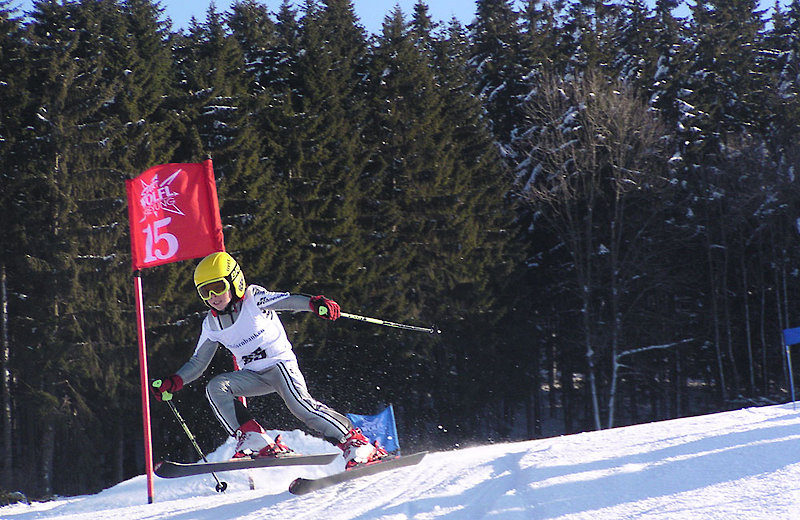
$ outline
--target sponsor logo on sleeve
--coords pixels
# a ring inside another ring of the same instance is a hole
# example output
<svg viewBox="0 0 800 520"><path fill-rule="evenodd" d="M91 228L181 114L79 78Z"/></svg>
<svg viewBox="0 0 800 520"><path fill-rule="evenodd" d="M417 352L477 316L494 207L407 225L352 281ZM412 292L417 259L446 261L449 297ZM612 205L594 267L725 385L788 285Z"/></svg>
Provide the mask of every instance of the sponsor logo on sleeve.
<svg viewBox="0 0 800 520"><path fill-rule="evenodd" d="M281 299L285 296L283 294L275 293L268 293L264 292L256 295L258 299L256 304L260 307L264 307L267 306L273 302Z"/></svg>

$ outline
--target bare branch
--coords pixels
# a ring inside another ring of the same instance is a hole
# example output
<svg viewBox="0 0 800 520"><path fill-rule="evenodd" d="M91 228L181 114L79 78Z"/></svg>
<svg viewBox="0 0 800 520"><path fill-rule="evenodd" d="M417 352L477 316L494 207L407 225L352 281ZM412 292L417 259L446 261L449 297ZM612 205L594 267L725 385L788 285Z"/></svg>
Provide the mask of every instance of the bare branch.
<svg viewBox="0 0 800 520"><path fill-rule="evenodd" d="M620 352L616 357L617 361L626 356L647 351L654 350L671 348L687 343L694 341L695 338L688 338L683 340L676 342L666 344L654 345L632 349Z"/></svg>

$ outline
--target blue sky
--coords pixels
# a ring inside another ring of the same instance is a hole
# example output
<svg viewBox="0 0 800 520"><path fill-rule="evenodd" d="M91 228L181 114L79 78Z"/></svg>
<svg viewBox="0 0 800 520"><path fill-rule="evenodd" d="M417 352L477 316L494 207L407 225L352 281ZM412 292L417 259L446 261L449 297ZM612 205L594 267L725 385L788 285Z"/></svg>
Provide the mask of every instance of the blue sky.
<svg viewBox="0 0 800 520"><path fill-rule="evenodd" d="M354 4L357 15L362 25L371 33L379 33L384 17L398 4L408 17L413 11L416 0L355 0ZM201 21L205 20L205 16L211 0L160 0L160 5L165 8L165 15L172 19L175 28L186 28L192 16ZM431 17L437 21L448 21L454 16L465 25L471 22L474 17L475 9L475 0L427 0ZM232 0L215 0L216 9L221 12L227 11L236 1ZM12 5L19 5L21 10L26 11L31 9L33 0L13 0ZM281 4L281 0L259 0L272 11L277 11ZM293 5L301 5L302 1L297 0Z"/></svg>
<svg viewBox="0 0 800 520"><path fill-rule="evenodd" d="M417 0L354 0L356 13L362 25L371 33L379 33L385 16L392 11L395 6L399 5L408 18L410 17ZM475 0L426 0L431 17L436 21L448 22L452 17L456 17L462 24L467 25L473 20L475 13ZM205 20L205 15L211 0L160 0L160 5L165 8L165 15L172 19L175 28L186 28L192 15L200 21ZM235 0L214 0L218 11L223 12L228 10ZM272 11L277 11L282 0L260 0ZM30 10L33 0L18 0L11 3L15 5L20 5L21 10ZM774 0L762 0L762 6L770 8L774 5ZM683 6L676 15L685 17L687 10ZM302 5L302 0L295 0L294 5ZM788 0L780 0L783 5L788 4ZM652 5L654 0L647 1Z"/></svg>
<svg viewBox="0 0 800 520"><path fill-rule="evenodd" d="M357 17L369 33L379 33L385 16L398 4L407 16L413 13L413 7L418 0L355 0L354 4ZM475 0L428 0L429 11L432 18L438 21L448 21L454 16L466 25L473 20L475 12ZM161 5L166 7L166 13L173 20L173 24L180 27L186 27L192 15L203 21L211 0L162 0ZM218 11L224 11L234 4L234 0L215 0ZM282 2L278 0L260 0L272 11L277 11ZM302 5L301 1L295 1L294 5Z"/></svg>

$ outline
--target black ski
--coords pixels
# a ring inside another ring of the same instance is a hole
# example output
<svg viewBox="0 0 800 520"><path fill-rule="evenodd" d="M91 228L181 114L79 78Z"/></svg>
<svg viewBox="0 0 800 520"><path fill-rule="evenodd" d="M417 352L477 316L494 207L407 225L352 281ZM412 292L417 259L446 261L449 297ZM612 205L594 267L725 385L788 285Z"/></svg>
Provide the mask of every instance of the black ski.
<svg viewBox="0 0 800 520"><path fill-rule="evenodd" d="M306 455L291 455L275 458L264 457L258 458L246 458L215 462L184 463L168 461L162 463L155 469L155 474L163 478L175 478L215 472L253 468L259 468L279 466L308 465L325 465L332 462L342 454L336 453L328 454Z"/></svg>
<svg viewBox="0 0 800 520"><path fill-rule="evenodd" d="M297 478L290 484L289 491L293 494L298 495L302 495L357 478L403 467L418 464L428 452L420 452L411 455L403 456L399 456L371 464L357 467L353 469L337 473L327 476L315 479Z"/></svg>

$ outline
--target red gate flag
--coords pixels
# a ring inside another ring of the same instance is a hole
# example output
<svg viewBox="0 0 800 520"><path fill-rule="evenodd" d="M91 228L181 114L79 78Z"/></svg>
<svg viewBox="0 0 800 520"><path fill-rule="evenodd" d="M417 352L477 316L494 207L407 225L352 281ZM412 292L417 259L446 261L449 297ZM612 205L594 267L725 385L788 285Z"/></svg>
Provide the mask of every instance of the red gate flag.
<svg viewBox="0 0 800 520"><path fill-rule="evenodd" d="M155 166L145 171L133 180L126 180L133 270L189 259L202 257L217 251L224 251L224 241L211 159L199 163L174 163Z"/></svg>
<svg viewBox="0 0 800 520"><path fill-rule="evenodd" d="M134 179L126 181L132 256L137 307L137 331L139 350L141 395L142 399L148 498L148 503L152 503L154 494L151 433L144 314L140 269L204 256L217 251L224 251L224 241L211 159L202 163L172 164L158 165L147 170Z"/></svg>

